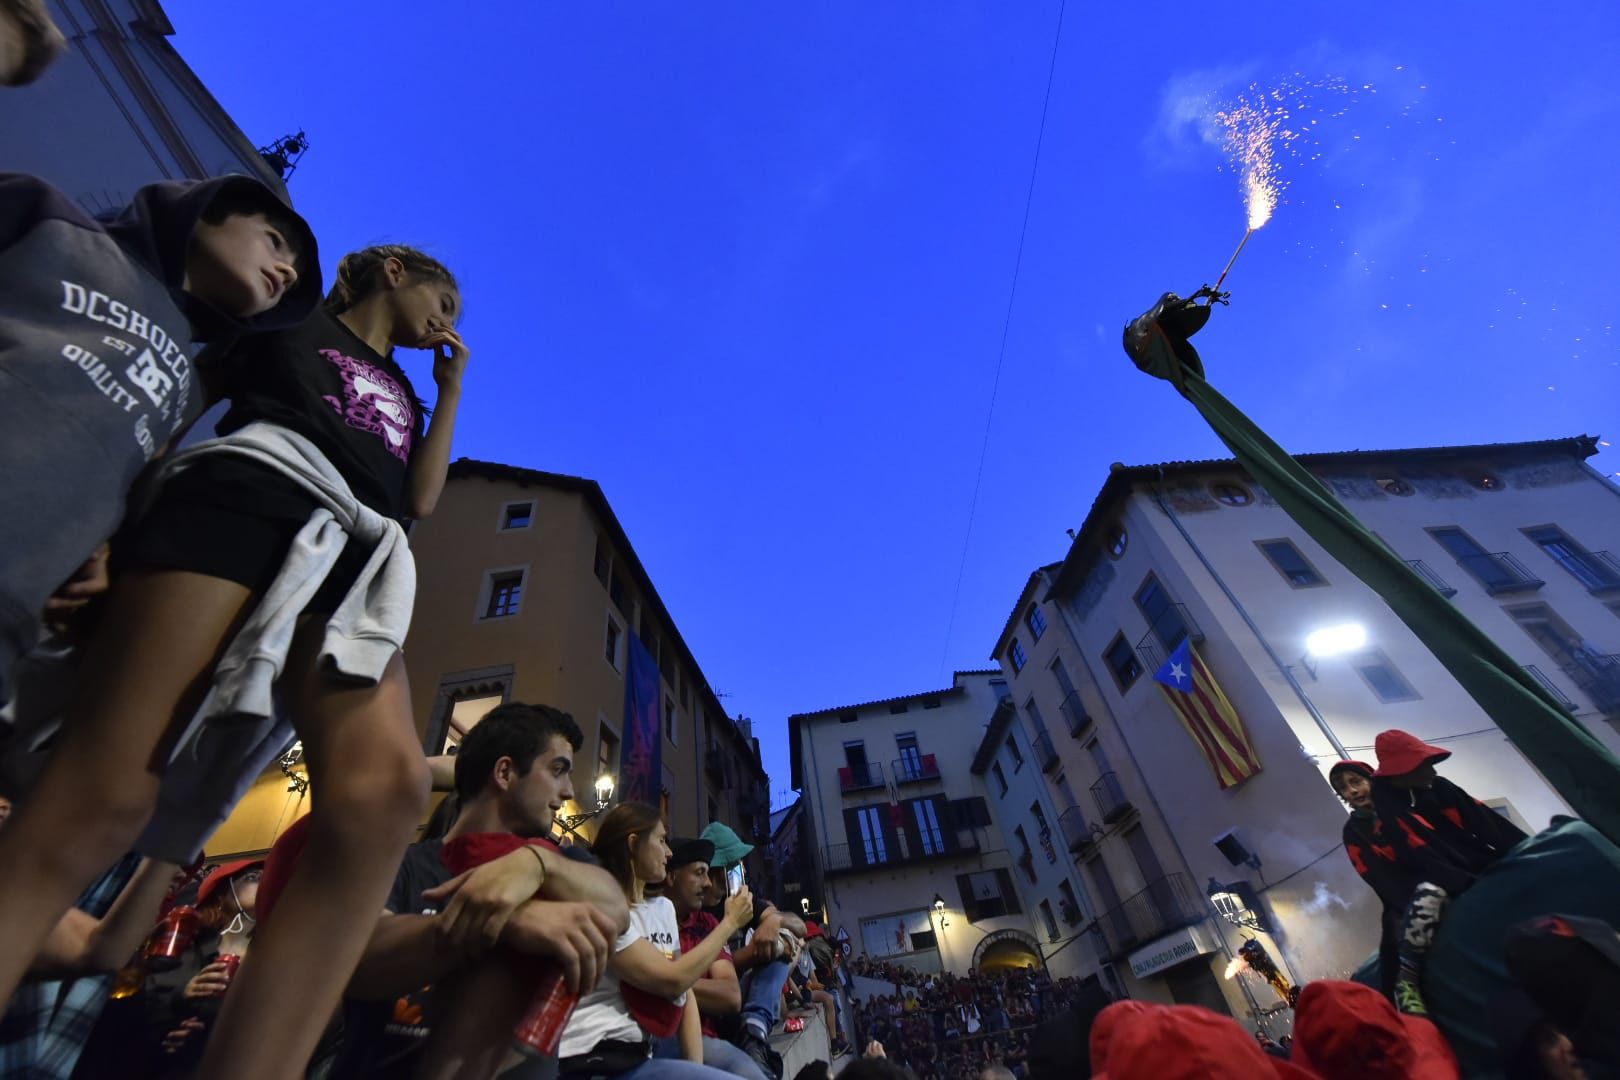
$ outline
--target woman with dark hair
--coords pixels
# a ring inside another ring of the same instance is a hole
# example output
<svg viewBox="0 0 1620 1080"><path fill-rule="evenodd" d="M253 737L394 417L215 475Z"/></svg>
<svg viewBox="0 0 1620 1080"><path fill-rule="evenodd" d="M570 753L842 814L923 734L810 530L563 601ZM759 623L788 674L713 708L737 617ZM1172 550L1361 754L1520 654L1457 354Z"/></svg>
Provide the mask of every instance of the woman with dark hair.
<svg viewBox="0 0 1620 1080"><path fill-rule="evenodd" d="M719 956L724 944L753 920L752 897L746 887L727 901L723 920L696 948L680 955L678 924L672 902L666 897L648 898L645 887L664 880L670 852L660 811L646 804L633 802L618 805L603 818L591 851L620 885L630 906L630 929L615 942L613 956L595 990L581 999L564 1031L559 1052L561 1077L614 1077L638 1080L721 1080L730 1074L702 1065L701 1035L695 996L688 993ZM649 1035L668 1037L680 1033L683 1059L653 1058Z"/></svg>

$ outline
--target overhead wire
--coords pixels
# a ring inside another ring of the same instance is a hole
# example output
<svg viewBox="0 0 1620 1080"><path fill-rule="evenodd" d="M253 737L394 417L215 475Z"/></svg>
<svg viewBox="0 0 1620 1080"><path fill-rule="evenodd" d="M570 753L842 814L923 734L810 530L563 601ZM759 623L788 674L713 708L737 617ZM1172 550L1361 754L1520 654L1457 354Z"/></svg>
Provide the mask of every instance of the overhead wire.
<svg viewBox="0 0 1620 1080"><path fill-rule="evenodd" d="M1060 0L1060 10L1051 50L1035 150L1026 192L1026 197L990 398L970 505L957 578L953 592L942 649L940 672L942 679L946 672L951 640L981 488L993 418L1006 351L1037 175L1066 8L1066 0Z"/></svg>

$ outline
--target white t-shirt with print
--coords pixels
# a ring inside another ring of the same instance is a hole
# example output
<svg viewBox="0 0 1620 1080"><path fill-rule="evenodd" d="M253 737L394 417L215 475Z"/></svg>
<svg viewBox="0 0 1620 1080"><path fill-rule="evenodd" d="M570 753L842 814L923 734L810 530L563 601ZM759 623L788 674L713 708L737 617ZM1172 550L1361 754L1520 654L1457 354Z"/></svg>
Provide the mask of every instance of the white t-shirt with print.
<svg viewBox="0 0 1620 1080"><path fill-rule="evenodd" d="M587 1053L603 1040L638 1042L645 1039L645 1033L628 1009L621 991L621 980L609 965L592 992L581 999L562 1036L558 1055L565 1058ZM639 939L645 939L672 961L680 954L679 925L672 902L667 898L658 896L630 906L628 930L614 942L613 950L616 955ZM675 1003L684 1006L686 998L684 992Z"/></svg>

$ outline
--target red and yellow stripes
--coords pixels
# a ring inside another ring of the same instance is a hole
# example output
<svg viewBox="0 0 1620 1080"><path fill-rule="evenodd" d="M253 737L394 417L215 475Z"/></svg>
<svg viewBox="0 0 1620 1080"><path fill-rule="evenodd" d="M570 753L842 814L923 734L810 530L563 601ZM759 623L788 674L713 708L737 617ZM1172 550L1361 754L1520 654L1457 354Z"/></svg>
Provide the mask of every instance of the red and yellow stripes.
<svg viewBox="0 0 1620 1080"><path fill-rule="evenodd" d="M1161 691L1189 734L1200 747L1223 790L1240 784L1261 770L1261 765L1242 721L1196 650L1189 643L1188 654L1193 670L1192 685L1188 691L1181 691L1159 683Z"/></svg>

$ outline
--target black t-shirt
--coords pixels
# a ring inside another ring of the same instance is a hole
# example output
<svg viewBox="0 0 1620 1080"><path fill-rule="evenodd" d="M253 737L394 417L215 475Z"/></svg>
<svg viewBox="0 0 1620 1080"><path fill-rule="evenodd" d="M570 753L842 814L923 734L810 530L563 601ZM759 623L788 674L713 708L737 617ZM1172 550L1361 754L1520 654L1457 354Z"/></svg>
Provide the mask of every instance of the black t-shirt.
<svg viewBox="0 0 1620 1080"><path fill-rule="evenodd" d="M215 430L223 436L259 419L276 423L309 439L328 457L363 503L392 518L405 516L407 464L423 430L422 410L409 378L392 358L380 355L332 315L320 309L297 328L245 337L217 362L217 379L231 406Z"/></svg>
<svg viewBox="0 0 1620 1080"><path fill-rule="evenodd" d="M390 1002L344 1000L344 1038L332 1074L335 1078L411 1076L416 1058L430 1031L426 1019L432 987L424 987ZM385 907L396 915L436 914L437 905L422 899L423 892L452 879L441 857L443 841L437 839L416 843L407 848Z"/></svg>

